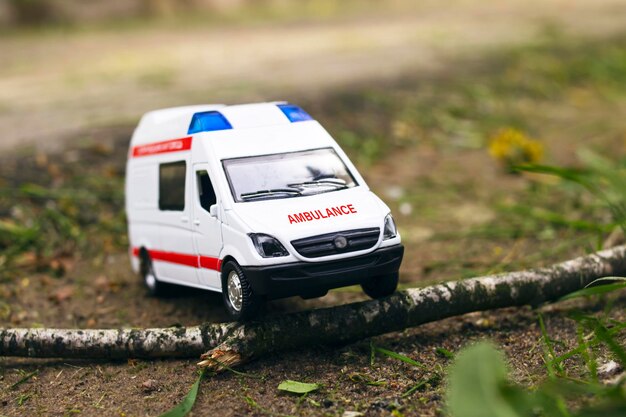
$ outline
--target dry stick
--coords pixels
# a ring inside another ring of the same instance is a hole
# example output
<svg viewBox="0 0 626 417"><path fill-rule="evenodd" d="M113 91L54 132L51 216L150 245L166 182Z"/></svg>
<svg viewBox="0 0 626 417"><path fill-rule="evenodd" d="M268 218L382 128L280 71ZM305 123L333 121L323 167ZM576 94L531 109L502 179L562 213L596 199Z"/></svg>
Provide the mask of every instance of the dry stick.
<svg viewBox="0 0 626 417"><path fill-rule="evenodd" d="M266 353L312 345L349 342L475 311L530 304L535 305L554 300L584 287L597 278L608 276L624 276L626 272L626 245L540 269L502 274L446 283L419 289L410 289L398 292L387 298L310 311L271 316L259 321L242 324L232 323L204 325L186 328L104 330L52 329L0 329L0 356L60 357L121 359L131 357L197 357L201 352L212 349L203 355L199 365L217 370L238 365L256 356L262 356Z"/></svg>

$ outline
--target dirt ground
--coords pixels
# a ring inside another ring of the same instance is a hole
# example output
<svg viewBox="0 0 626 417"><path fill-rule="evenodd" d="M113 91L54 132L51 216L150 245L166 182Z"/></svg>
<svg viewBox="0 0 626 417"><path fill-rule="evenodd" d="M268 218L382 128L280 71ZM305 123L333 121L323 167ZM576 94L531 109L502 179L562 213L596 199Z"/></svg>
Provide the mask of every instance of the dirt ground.
<svg viewBox="0 0 626 417"><path fill-rule="evenodd" d="M121 188L128 140L137 116L146 109L186 102L264 98L277 88L299 98L347 148L373 190L388 202L397 218L407 251L401 270L401 286L414 286L477 275L544 265L597 250L598 231L557 226L530 213L518 215L511 207L547 207L575 219L604 220L604 213L583 198L520 175L507 175L482 147L471 144L472 126L454 126L441 145L432 134L405 123L417 116L398 117L395 103L412 103L408 95L427 93L429 85L451 84L487 83L493 73L470 72L488 51L531 41L536 33L557 28L592 40L589 51L615 41L610 37L625 25L626 8L616 1L594 2L510 2L496 6L463 1L452 11L427 3L411 14L256 28L186 28L153 33L140 31L54 34L43 39L37 34L0 38L0 49L7 64L0 69L0 126L5 134L0 144L5 153L0 158L0 218L19 218L36 198L16 191L30 182L52 190L81 176L87 179L78 185L112 192L92 221L96 225L107 224L106 239L97 253L78 246L54 253L54 259L37 268L23 267L0 277L0 326L25 327L35 326L96 328L184 326L226 319L220 294L175 287L167 298L148 298L139 278L132 274L124 247ZM403 394L426 377L425 371L382 356L370 365L370 342L415 359L443 374L450 361L439 348L455 353L473 341L491 339L506 353L515 382L533 387L546 377L538 318L543 313L549 334L563 351L577 343L576 323L567 316L576 310L597 314L607 307L606 301L569 301L535 310L524 308L470 314L345 346L317 346L261 358L241 368L245 375L227 373L203 380L193 415L314 415L341 416L351 411L373 416L443 415L445 381L434 379L408 396ZM179 403L197 376L194 359L120 362L0 358L0 415L154 416ZM563 97L530 99L522 94L510 112L529 121L529 130L541 132L551 162L574 163L576 145L582 142L618 154L624 150L626 103L621 95L605 95L576 86ZM358 288L346 288L314 300L287 299L268 303L267 315L341 304L366 299ZM350 143L351 133L371 128L391 142L412 134L425 140L366 155ZM285 379L321 383L322 389L302 399L277 391L277 385ZM229 59L234 70L226 70L207 55L198 63L191 59L198 50L220 44L217 60ZM612 313L623 321L626 301L623 293L615 297ZM486 96L479 102L495 114L503 104ZM79 211L85 207L62 206L62 200L49 204L52 210ZM444 100L452 107L463 98L453 93ZM432 103L438 125L449 122ZM578 375L580 363L571 360L571 375ZM279 54L272 46L279 39L286 41ZM608 352L599 352L599 363L610 360ZM431 71L448 66L444 76ZM470 79L448 75L466 72ZM238 56L228 55L228 50L244 51ZM129 49L119 48L123 38ZM197 63L200 71L188 70ZM487 120L497 126L505 122Z"/></svg>

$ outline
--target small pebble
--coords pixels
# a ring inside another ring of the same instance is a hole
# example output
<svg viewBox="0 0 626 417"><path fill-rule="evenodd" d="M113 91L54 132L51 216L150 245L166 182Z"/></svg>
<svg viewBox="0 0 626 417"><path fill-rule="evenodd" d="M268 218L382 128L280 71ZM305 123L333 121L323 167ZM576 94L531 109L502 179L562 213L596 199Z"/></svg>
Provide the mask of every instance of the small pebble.
<svg viewBox="0 0 626 417"><path fill-rule="evenodd" d="M158 383L156 380L152 379L147 379L149 380L144 381L141 385L142 390L147 393L152 392L156 390L158 390Z"/></svg>
<svg viewBox="0 0 626 417"><path fill-rule="evenodd" d="M605 363L598 367L597 371L599 376L602 376L607 377L612 376L622 371L623 369L620 364L612 360Z"/></svg>

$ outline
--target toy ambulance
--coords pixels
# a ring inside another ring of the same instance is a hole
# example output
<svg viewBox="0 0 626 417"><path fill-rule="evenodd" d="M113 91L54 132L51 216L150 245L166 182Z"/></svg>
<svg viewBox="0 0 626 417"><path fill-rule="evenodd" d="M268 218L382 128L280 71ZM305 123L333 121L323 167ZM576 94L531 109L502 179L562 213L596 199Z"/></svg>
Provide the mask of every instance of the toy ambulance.
<svg viewBox="0 0 626 417"><path fill-rule="evenodd" d="M321 125L298 106L282 102L230 106L216 105L187 106L153 111L143 116L131 139L126 175L126 207L132 268L141 275L150 293L163 293L166 284L176 284L222 292L228 314L239 320L254 318L264 300L293 296L311 298L325 295L329 289L358 284L373 298L388 296L396 290L403 247L389 208L372 192L347 156Z"/></svg>

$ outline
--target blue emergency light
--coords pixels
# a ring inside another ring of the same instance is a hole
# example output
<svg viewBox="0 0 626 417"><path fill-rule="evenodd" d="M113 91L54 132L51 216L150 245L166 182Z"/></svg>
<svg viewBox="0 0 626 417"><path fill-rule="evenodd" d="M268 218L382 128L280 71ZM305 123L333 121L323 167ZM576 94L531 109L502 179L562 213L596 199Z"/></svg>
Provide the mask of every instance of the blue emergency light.
<svg viewBox="0 0 626 417"><path fill-rule="evenodd" d="M297 122L313 120L313 118L301 108L298 106L290 104L280 104L277 105L280 109L291 122Z"/></svg>
<svg viewBox="0 0 626 417"><path fill-rule="evenodd" d="M226 118L220 113L216 111L208 111L206 112L199 112L194 114L191 121L188 131L188 134L194 134L199 132L203 132L223 130L232 129L232 126Z"/></svg>

